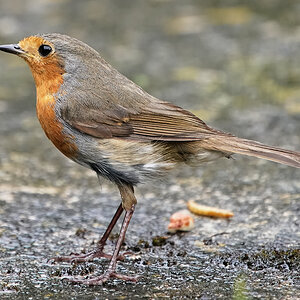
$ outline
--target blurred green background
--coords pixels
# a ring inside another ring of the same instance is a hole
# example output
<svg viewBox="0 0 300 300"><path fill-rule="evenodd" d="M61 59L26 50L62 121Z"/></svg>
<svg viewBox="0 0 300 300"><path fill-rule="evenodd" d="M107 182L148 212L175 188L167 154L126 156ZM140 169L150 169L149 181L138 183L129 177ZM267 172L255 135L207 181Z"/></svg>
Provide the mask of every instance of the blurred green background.
<svg viewBox="0 0 300 300"><path fill-rule="evenodd" d="M82 40L101 52L108 61L148 91L157 96L195 110L207 120L216 118L223 110L262 105L276 105L291 113L300 114L299 93L299 17L300 5L295 1L182 1L171 0L129 1L124 0L104 1L89 0L85 1L56 0L24 1L1 1L0 12L0 43L16 42L24 37L35 33L58 32L67 34ZM12 57L1 55L1 81L0 89L2 108L8 100L10 106L31 107L34 99L31 78L22 61Z"/></svg>

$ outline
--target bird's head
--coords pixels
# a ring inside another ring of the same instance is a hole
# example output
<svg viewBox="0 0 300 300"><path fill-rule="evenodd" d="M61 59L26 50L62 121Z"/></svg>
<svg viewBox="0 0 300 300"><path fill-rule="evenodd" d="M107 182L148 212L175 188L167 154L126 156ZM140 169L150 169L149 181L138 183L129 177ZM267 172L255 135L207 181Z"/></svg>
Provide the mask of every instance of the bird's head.
<svg viewBox="0 0 300 300"><path fill-rule="evenodd" d="M0 45L0 50L6 52L14 54L24 59L30 67L37 86L43 81L48 81L58 77L58 76L62 77L66 73L74 75L79 72L87 74L88 72L83 69L90 65L93 65L93 61L101 59L100 55L93 49L84 43L74 38L69 37L69 36L56 33L45 34L30 36L23 39L18 44Z"/></svg>

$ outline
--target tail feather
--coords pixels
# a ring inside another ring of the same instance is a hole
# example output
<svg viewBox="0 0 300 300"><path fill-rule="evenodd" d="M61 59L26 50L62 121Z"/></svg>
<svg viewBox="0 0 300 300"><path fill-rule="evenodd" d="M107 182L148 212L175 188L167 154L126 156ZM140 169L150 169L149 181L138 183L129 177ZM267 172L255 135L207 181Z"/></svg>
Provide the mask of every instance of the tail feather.
<svg viewBox="0 0 300 300"><path fill-rule="evenodd" d="M204 148L211 150L220 151L229 154L235 153L240 154L261 158L283 164L298 168L300 168L300 152L293 151L280 148L263 144L255 141L244 139L239 138L232 136L220 137L216 136L202 141L201 144Z"/></svg>

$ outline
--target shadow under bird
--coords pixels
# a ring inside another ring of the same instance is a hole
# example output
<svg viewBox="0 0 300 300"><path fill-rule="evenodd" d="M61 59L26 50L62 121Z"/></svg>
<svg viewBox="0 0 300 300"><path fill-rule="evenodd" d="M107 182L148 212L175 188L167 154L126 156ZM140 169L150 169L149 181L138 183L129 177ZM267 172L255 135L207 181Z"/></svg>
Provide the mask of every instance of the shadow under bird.
<svg viewBox="0 0 300 300"><path fill-rule="evenodd" d="M79 254L55 258L58 261L81 262L91 260L96 257L107 257L111 261L103 275L89 278L69 277L69 281L91 285L102 284L111 277L133 281L137 278L116 273L116 266L120 249L137 202L134 193L134 186L165 174L181 163L196 165L223 157L229 157L234 153L257 157L300 168L300 153L262 144L258 142L241 138L212 128L190 112L172 104L158 99L148 94L140 87L121 74L104 60L99 53L81 41L65 35L54 33L26 37L17 44L1 45L0 50L20 56L28 63L35 81L37 98L36 107L38 119L46 135L63 154L74 161L95 171L98 176L106 178L116 184L120 192L122 201L104 234L98 243L95 250L87 254ZM114 226L125 209L125 214L113 255L109 255L103 252L106 241Z"/></svg>

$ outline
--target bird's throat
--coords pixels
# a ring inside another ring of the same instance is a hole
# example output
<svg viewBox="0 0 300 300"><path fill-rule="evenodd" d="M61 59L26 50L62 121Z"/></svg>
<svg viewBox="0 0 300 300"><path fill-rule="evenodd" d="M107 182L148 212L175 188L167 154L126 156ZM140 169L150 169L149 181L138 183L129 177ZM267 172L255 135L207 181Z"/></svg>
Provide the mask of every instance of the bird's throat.
<svg viewBox="0 0 300 300"><path fill-rule="evenodd" d="M60 88L63 83L63 75L54 76L54 71L51 76L44 74L48 78L43 79L43 74L37 74L32 71L34 79L35 79L37 96L36 109L38 118L41 125L46 135L52 142L62 153L68 157L73 157L77 150L77 148L73 140L74 138L71 136L66 134L63 130L62 120L59 117L56 111L56 105L57 95Z"/></svg>

